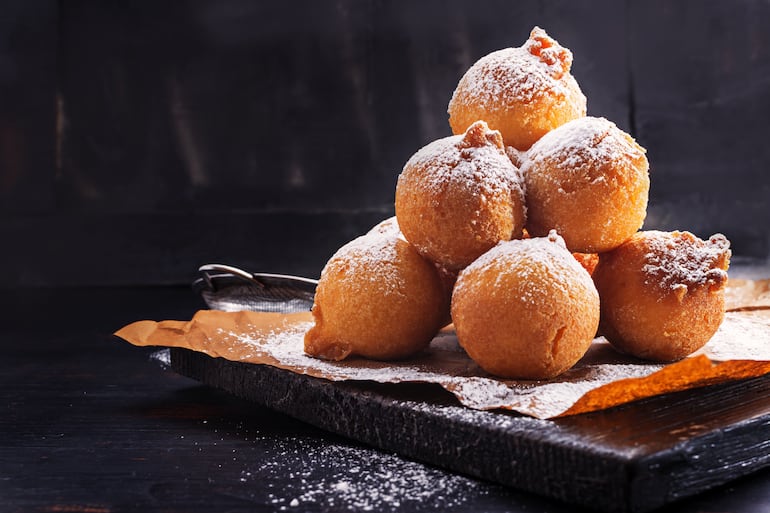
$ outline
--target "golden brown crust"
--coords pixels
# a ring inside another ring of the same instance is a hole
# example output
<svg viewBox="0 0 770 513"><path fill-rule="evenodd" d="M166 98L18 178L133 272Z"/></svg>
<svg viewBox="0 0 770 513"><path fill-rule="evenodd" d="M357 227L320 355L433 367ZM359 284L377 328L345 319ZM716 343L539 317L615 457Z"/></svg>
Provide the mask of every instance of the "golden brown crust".
<svg viewBox="0 0 770 513"><path fill-rule="evenodd" d="M454 134L461 134L476 120L485 120L492 129L500 130L506 145L525 150L546 133L566 122L586 115L586 99L570 71L572 60L572 53L546 34L544 30L535 27L522 47L499 50L479 59L461 78L448 106L449 121Z"/></svg>
<svg viewBox="0 0 770 513"><path fill-rule="evenodd" d="M392 235L370 234L352 241L338 250L324 268L316 292L313 314L315 324L305 336L305 350L309 355L332 360L342 360L351 354L379 360L391 360L404 358L425 349L446 318L447 297L435 266L424 259L406 242Z"/></svg>
<svg viewBox="0 0 770 513"><path fill-rule="evenodd" d="M452 299L452 315L459 342L474 361L486 371L501 377L521 379L546 379L556 376L571 367L585 354L593 339L599 320L599 297L590 277L566 249L559 237L553 234L548 238L517 240L499 244L460 273Z"/></svg>
<svg viewBox="0 0 770 513"><path fill-rule="evenodd" d="M616 347L624 352L641 358L658 361L671 361L683 358L705 345L717 330L724 316L724 294L730 257L729 242L721 233L713 236L706 242L687 232L669 232L647 231L637 233L621 246L610 252L602 254L593 275L601 300L601 333Z"/></svg>
<svg viewBox="0 0 770 513"><path fill-rule="evenodd" d="M446 300L446 306L441 327L445 326L451 323L451 318L449 310L451 295L457 276L457 271L450 271L438 264L434 264L445 294ZM366 235L379 235L394 236L405 241L407 240L401 232L396 216L392 216L380 222L368 231Z"/></svg>
<svg viewBox="0 0 770 513"><path fill-rule="evenodd" d="M460 270L499 242L520 236L525 220L524 199L519 172L506 155L499 133L489 129L483 121L472 125L465 134L436 140L418 151L406 164L398 180L396 191L395 206L398 223L404 236L422 255L450 271Z"/></svg>
<svg viewBox="0 0 770 513"><path fill-rule="evenodd" d="M618 246L641 228L645 218L649 189L648 162L643 148L613 123L603 118L586 117L569 122L547 134L530 149L521 170L525 181L528 211L527 230L534 236L542 236L555 228L563 238L572 252L591 253L606 252Z"/></svg>
<svg viewBox="0 0 770 513"><path fill-rule="evenodd" d="M595 253L573 253L573 256L590 275L592 275L599 260L599 255Z"/></svg>

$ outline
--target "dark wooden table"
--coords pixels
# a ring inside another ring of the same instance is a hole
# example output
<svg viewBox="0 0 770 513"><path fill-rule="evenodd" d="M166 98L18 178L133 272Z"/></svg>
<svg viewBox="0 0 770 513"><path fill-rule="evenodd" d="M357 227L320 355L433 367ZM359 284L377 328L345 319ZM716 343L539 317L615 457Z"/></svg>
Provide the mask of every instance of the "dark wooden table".
<svg viewBox="0 0 770 513"><path fill-rule="evenodd" d="M132 347L110 335L116 329L136 319L188 318L201 305L188 288L156 287L5 291L0 300L0 406L0 512L84 512L151 511L178 512L213 511L474 511L563 513L580 511L571 506L447 472L349 441L178 375L153 359L153 349ZM770 511L770 470L765 470L660 510L666 512L733 513Z"/></svg>

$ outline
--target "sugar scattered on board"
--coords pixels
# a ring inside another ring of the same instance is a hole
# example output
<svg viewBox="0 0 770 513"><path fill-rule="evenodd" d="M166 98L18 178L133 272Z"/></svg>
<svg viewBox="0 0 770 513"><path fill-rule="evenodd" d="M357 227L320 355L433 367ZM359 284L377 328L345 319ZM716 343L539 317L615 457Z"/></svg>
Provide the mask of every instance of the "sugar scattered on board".
<svg viewBox="0 0 770 513"><path fill-rule="evenodd" d="M270 456L266 460L244 469L241 473L241 482L259 482L262 489L268 489L267 502L280 511L302 510L369 511L395 511L406 506L424 506L433 510L443 510L455 508L467 502L500 491L498 487L401 458L392 454L353 445L321 443L311 438L269 436L258 441L271 444L266 451Z"/></svg>

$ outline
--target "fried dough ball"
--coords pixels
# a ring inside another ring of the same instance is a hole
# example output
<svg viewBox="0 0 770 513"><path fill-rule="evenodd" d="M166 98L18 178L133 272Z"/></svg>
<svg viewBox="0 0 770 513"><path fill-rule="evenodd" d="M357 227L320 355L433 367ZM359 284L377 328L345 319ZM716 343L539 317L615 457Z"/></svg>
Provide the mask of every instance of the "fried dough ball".
<svg viewBox="0 0 770 513"><path fill-rule="evenodd" d="M450 306L451 308L451 298L458 275L458 271L450 271L445 268L435 264L445 295L446 301L445 303L446 307L442 318L441 325L442 328L452 323Z"/></svg>
<svg viewBox="0 0 770 513"><path fill-rule="evenodd" d="M304 346L306 354L328 360L342 360L351 354L378 360L391 360L404 358L423 350L441 327L447 311L447 297L434 265L422 258L412 246L395 236L379 234L359 237L339 249L328 262L322 272L317 288L312 312L315 324L305 335Z"/></svg>
<svg viewBox="0 0 770 513"><path fill-rule="evenodd" d="M626 242L611 252L600 254L600 259L593 276L601 298L601 331L611 344L623 352L644 359L667 362L681 359L705 345L717 330L724 317L724 294L730 257L729 242L722 234L715 234L705 242L689 232L646 231L637 233Z"/></svg>
<svg viewBox="0 0 770 513"><path fill-rule="evenodd" d="M570 73L573 57L570 50L561 46L542 29L536 26L531 32L529 39L520 47L503 49L486 55L471 66L460 80L448 105L449 122L454 134L463 133L474 121L485 120L491 128L501 131L505 144L524 151L549 131L569 121L586 115L586 99L574 78Z"/></svg>
<svg viewBox="0 0 770 513"><path fill-rule="evenodd" d="M547 134L530 149L521 170L525 183L528 210L527 229L533 236L543 236L554 228L563 237L570 251L585 253L602 253L617 247L642 227L646 214L650 182L648 172L649 165L643 148L613 123L603 118L584 117L567 123Z"/></svg>
<svg viewBox="0 0 770 513"><path fill-rule="evenodd" d="M515 148L511 146L506 146L506 153L509 158L516 168L521 168L522 165L526 156L526 151L522 151Z"/></svg>
<svg viewBox="0 0 770 513"><path fill-rule="evenodd" d="M518 170L506 155L500 133L489 129L482 120L470 126L464 134L439 139L422 148L409 159L398 179L395 198L395 209L398 223L404 236L421 254L449 271L458 271L499 242L521 236L525 218L524 195Z"/></svg>
<svg viewBox="0 0 770 513"><path fill-rule="evenodd" d="M401 231L395 216L393 216L383 220L371 228L366 235L381 235L394 236L401 239L406 240Z"/></svg>
<svg viewBox="0 0 770 513"><path fill-rule="evenodd" d="M499 377L522 379L545 379L553 377L572 367L585 353L591 344L599 322L599 296L589 275L567 250L561 237L552 232L548 238L534 238L500 243L466 268L459 275L452 299L452 315L459 343L473 360L486 371Z"/></svg>
<svg viewBox="0 0 770 513"><path fill-rule="evenodd" d="M451 300L451 296L457 277L457 271L450 271L438 264L434 263L437 272L446 296L446 311L441 326L445 326L451 323L451 318L449 310L449 305ZM393 216L382 221L369 230L366 235L378 234L383 235L395 236L405 241L406 240L402 233L398 224L397 218Z"/></svg>
<svg viewBox="0 0 770 513"><path fill-rule="evenodd" d="M592 275L599 260L599 255L594 253L573 253L573 256L590 275Z"/></svg>

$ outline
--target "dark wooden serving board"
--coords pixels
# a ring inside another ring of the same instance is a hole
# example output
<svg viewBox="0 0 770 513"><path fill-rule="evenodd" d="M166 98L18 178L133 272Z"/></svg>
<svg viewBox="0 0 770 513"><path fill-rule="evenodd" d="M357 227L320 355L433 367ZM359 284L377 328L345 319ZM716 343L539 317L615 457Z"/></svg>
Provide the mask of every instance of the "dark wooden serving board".
<svg viewBox="0 0 770 513"><path fill-rule="evenodd" d="M334 383L262 365L234 362L175 347L171 352L172 368L178 373L287 414L327 430L431 464L553 498L607 512L645 512L747 474L770 464L770 376L661 396L604 411L553 420L539 420L507 412L482 412L464 408L448 393L436 385L419 384Z"/></svg>

